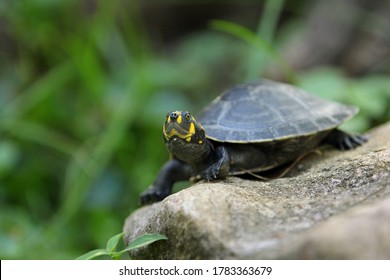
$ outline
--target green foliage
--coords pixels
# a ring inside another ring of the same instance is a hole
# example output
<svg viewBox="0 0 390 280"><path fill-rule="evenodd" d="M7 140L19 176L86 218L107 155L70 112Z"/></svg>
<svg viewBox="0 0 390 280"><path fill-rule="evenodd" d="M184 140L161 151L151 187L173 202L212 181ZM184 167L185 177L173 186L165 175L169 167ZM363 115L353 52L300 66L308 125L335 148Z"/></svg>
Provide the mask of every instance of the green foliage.
<svg viewBox="0 0 390 280"><path fill-rule="evenodd" d="M359 114L355 117L342 125L342 128L350 131L361 132L367 131L371 127L390 119L390 81L388 76L384 75L373 75L356 79L354 78L345 77L338 68L324 67L300 75L299 86L314 94L324 98L329 99L348 104L353 104L360 108Z"/></svg>
<svg viewBox="0 0 390 280"><path fill-rule="evenodd" d="M135 239L131 242L129 244L124 250L116 251L117 246L119 241L123 238L124 233L120 233L110 238L108 241L105 249L96 249L89 252L78 257L77 260L88 260L96 258L102 256L108 256L114 259L119 259L124 253L146 246L154 242L161 240L166 240L167 238L166 236L158 234L145 234Z"/></svg>
<svg viewBox="0 0 390 280"><path fill-rule="evenodd" d="M156 138L161 140L159 114L172 108L167 100L156 107L151 104L164 88L154 82L155 66L159 61L149 50L149 42L137 15L138 11L135 2L131 1L125 3L98 1L89 14L79 1L58 1L52 2L35 0L31 1L2 1L0 5L0 15L7 23L7 30L16 51L15 56L0 56L0 142L0 245L9 244L0 253L1 258L69 258L99 243L121 228L124 217L138 206L138 194L149 185L159 167L167 156L163 144L156 146ZM175 105L179 107L189 103L184 95ZM178 99L179 92L170 92L170 98ZM154 120L142 120L143 116ZM148 108L149 112L145 114L144 108Z"/></svg>
<svg viewBox="0 0 390 280"><path fill-rule="evenodd" d="M240 25L230 22L219 20L213 20L210 25L214 29L227 32L241 39L246 42L253 47L256 51L254 53L254 57L251 57L250 62L247 66L251 71L247 74L247 80L255 80L260 78L264 68L267 66L266 61L263 62L263 64L259 61L262 57L266 57L273 58L278 62L285 75L285 76L289 78L290 82L294 83L298 80L294 72L289 65L288 65L280 54L270 43L254 32ZM256 69L256 71L250 69Z"/></svg>
<svg viewBox="0 0 390 280"><path fill-rule="evenodd" d="M266 41L271 45L273 45L273 38L276 33L276 26L281 14L284 3L284 0L269 0L265 2L264 9L257 28L257 37L262 39ZM266 53L268 52L263 53L255 48L249 56L248 65L248 72L246 80L255 80L262 77L268 64L268 59L273 56ZM294 72L290 69L287 63L285 63L277 54L277 58L281 60L283 69L285 69L287 76L293 79Z"/></svg>

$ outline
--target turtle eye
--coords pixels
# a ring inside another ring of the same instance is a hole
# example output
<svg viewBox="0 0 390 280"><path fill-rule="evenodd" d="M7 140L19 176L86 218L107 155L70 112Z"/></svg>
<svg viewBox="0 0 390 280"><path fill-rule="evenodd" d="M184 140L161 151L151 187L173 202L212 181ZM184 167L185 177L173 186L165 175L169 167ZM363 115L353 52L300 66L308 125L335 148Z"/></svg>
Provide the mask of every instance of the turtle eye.
<svg viewBox="0 0 390 280"><path fill-rule="evenodd" d="M186 120L189 121L191 120L191 114L190 113L186 113L185 116Z"/></svg>

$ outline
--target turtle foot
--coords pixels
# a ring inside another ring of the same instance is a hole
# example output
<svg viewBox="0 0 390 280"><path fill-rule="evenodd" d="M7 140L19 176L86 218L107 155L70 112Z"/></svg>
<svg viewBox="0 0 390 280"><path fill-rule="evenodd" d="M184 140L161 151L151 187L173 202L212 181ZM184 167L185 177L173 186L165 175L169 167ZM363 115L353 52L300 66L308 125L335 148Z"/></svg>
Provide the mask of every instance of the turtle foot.
<svg viewBox="0 0 390 280"><path fill-rule="evenodd" d="M357 147L368 141L368 137L365 135L355 134L351 134L344 132L340 130L335 130L329 134L324 141L325 142L332 145L341 150L349 150Z"/></svg>
<svg viewBox="0 0 390 280"><path fill-rule="evenodd" d="M155 186L152 185L145 191L141 194L140 199L141 205L145 205L154 203L160 201L161 201L165 198L170 195L170 192L165 190L166 189Z"/></svg>
<svg viewBox="0 0 390 280"><path fill-rule="evenodd" d="M216 179L217 179L220 169L220 165L218 164L214 164L208 167L208 168L201 172L201 177L205 180L210 181Z"/></svg>

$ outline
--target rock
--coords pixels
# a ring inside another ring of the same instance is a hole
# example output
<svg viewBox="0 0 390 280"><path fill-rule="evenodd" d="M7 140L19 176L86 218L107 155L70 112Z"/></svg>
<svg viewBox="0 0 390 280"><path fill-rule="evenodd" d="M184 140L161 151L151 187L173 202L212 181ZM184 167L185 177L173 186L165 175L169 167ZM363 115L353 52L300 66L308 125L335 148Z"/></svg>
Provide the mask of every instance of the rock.
<svg viewBox="0 0 390 280"><path fill-rule="evenodd" d="M236 177L229 177L222 181L209 183L201 182L168 197L164 201L140 208L128 217L124 226L126 243L145 233L159 233L168 236L168 241L160 241L132 252L131 257L138 259L390 259L390 123L371 131L369 142L352 151L342 152L329 148L324 149L321 155L309 155L286 177L269 181L247 180Z"/></svg>

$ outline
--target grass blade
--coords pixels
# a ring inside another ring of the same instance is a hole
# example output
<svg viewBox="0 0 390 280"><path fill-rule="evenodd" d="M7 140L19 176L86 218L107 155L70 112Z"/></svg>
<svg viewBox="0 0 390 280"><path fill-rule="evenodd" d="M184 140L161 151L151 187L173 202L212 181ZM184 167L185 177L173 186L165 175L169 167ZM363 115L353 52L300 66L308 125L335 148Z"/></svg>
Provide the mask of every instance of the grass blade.
<svg viewBox="0 0 390 280"><path fill-rule="evenodd" d="M211 28L228 33L237 37L241 39L258 50L265 53L270 56L276 59L279 63L285 75L291 83L296 83L298 79L297 78L295 73L291 67L287 63L279 53L271 44L255 33L248 29L242 26L232 22L220 20L212 20L210 23Z"/></svg>
<svg viewBox="0 0 390 280"><path fill-rule="evenodd" d="M264 40L272 44L274 37L276 26L285 0L266 0L265 5L257 31L257 35ZM262 76L264 72L267 65L268 59L267 55L263 52L259 52L257 49L253 49L249 58L248 67L247 80L253 80L258 78Z"/></svg>
<svg viewBox="0 0 390 280"><path fill-rule="evenodd" d="M142 247L146 246L154 242L161 240L167 240L167 238L165 235L157 234L145 234L141 236L132 241L125 249L118 253L122 253L126 252Z"/></svg>
<svg viewBox="0 0 390 280"><path fill-rule="evenodd" d="M37 80L24 91L20 94L13 101L6 105L2 111L0 111L0 115L1 119L8 117L17 118L24 114L29 110L42 102L50 96L54 94L64 87L64 85L70 81L74 75L74 69L72 64L68 62L64 62L63 64L59 64L49 71L41 78ZM0 129L2 129L1 125Z"/></svg>
<svg viewBox="0 0 390 280"><path fill-rule="evenodd" d="M98 257L98 256L109 255L109 253L104 249L95 249L97 250L93 250L76 258L76 260L89 260Z"/></svg>
<svg viewBox="0 0 390 280"><path fill-rule="evenodd" d="M119 241L123 236L125 234L122 232L110 238L107 242L106 248L107 252L111 253L114 252L115 248L116 248Z"/></svg>

